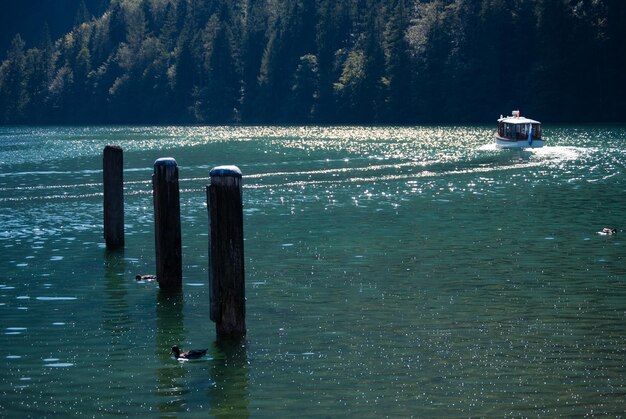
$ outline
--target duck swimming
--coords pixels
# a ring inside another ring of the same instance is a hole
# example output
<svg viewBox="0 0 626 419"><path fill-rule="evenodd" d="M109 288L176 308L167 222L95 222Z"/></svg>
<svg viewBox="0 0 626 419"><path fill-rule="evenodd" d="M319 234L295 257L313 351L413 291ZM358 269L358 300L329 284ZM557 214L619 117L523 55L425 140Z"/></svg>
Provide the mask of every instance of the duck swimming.
<svg viewBox="0 0 626 419"><path fill-rule="evenodd" d="M610 228L606 227L599 231L598 234L603 235L613 235L617 233L617 230L614 228Z"/></svg>
<svg viewBox="0 0 626 419"><path fill-rule="evenodd" d="M180 348L176 345L171 348L171 354L173 354L176 359L182 360L197 359L202 357L206 355L207 349L194 350L190 350L185 352L181 352Z"/></svg>
<svg viewBox="0 0 626 419"><path fill-rule="evenodd" d="M138 274L136 276L136 280L139 281L149 282L157 280L156 275L148 274L144 275Z"/></svg>

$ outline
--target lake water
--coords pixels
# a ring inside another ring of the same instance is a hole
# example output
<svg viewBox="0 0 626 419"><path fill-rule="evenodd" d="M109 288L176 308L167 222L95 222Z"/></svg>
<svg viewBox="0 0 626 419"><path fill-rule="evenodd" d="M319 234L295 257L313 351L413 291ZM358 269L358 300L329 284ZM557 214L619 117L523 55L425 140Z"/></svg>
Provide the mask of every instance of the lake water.
<svg viewBox="0 0 626 419"><path fill-rule="evenodd" d="M626 410L626 231L626 130L625 126L543 126L547 147L530 151L497 150L493 145L493 126L367 127L94 127L0 128L0 416L225 416L501 416L624 416ZM208 218L204 188L211 167L236 164L244 174L244 214L248 335L241 346L216 342L214 324L209 321L208 264ZM134 275L155 273L154 235L151 178L155 159L172 156L179 162L183 243L183 295L176 297L161 293L155 283L137 283ZM126 245L124 252L107 252L102 233L102 151L110 143L124 148ZM168 355L174 343L186 348L210 348L205 359L180 363ZM620 230L611 237L597 234L605 225Z"/></svg>

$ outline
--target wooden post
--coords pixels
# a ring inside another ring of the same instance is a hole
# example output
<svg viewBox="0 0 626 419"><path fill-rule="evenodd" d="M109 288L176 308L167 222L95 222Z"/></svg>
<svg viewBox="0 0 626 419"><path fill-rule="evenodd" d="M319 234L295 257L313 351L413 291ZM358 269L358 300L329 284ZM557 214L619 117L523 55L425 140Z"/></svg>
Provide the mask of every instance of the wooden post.
<svg viewBox="0 0 626 419"><path fill-rule="evenodd" d="M153 189L155 231L156 269L157 280L161 289L178 290L182 289L182 251L178 173L177 162L172 158L160 158L154 162L154 172L152 177Z"/></svg>
<svg viewBox="0 0 626 419"><path fill-rule="evenodd" d="M246 332L245 317L245 285L244 262L243 219L242 190L242 172L235 166L219 166L210 171L211 183L207 187L207 205L209 213L209 261L210 317L216 324L216 330L218 338L232 339L242 339Z"/></svg>
<svg viewBox="0 0 626 419"><path fill-rule="evenodd" d="M124 208L123 185L123 151L120 146L112 145L107 145L104 150L103 157L103 178L104 200L104 236L107 249L115 249L124 247Z"/></svg>

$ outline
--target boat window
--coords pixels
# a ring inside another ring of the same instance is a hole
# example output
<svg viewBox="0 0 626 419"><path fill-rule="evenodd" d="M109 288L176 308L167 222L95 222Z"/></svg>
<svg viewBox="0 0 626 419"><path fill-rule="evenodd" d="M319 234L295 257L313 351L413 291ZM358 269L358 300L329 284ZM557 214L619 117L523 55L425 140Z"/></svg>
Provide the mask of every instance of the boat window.
<svg viewBox="0 0 626 419"><path fill-rule="evenodd" d="M541 140L542 134L541 124L538 123L514 124L503 122L499 122L498 127L498 134L502 137L511 139L522 140L527 140L532 124L532 138Z"/></svg>
<svg viewBox="0 0 626 419"><path fill-rule="evenodd" d="M539 124L532 124L532 132L533 138L537 139L541 139L542 136L541 131L541 125Z"/></svg>

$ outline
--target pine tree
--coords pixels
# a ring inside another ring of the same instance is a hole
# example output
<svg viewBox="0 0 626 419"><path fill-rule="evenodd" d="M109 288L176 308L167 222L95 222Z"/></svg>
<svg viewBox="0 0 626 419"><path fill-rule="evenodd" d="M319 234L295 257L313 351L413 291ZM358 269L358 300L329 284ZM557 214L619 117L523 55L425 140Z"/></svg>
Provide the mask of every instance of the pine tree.
<svg viewBox="0 0 626 419"><path fill-rule="evenodd" d="M290 99L292 118L295 122L305 123L313 121L317 112L316 105L319 94L319 69L317 57L311 53L300 57L300 63L297 68L294 77L294 81L291 88L292 94Z"/></svg>
<svg viewBox="0 0 626 419"><path fill-rule="evenodd" d="M84 0L80 0L80 1L76 14L74 21L74 26L76 27L83 23L88 21L91 20L92 16L87 7Z"/></svg>
<svg viewBox="0 0 626 419"><path fill-rule="evenodd" d="M18 33L12 41L6 60L0 68L0 119L5 123L16 123L24 121L26 116L24 113L26 107L30 99L29 93L26 89L27 85L25 77L25 43Z"/></svg>
<svg viewBox="0 0 626 419"><path fill-rule="evenodd" d="M405 0L397 0L396 4L387 12L391 15L387 18L383 32L383 49L385 68L383 79L383 86L385 93L385 109L386 113L383 118L385 121L394 122L401 122L407 120L409 113L409 107L407 91L410 85L410 75L407 70L408 66L407 45L405 39L404 32L407 25L407 17L405 7Z"/></svg>

